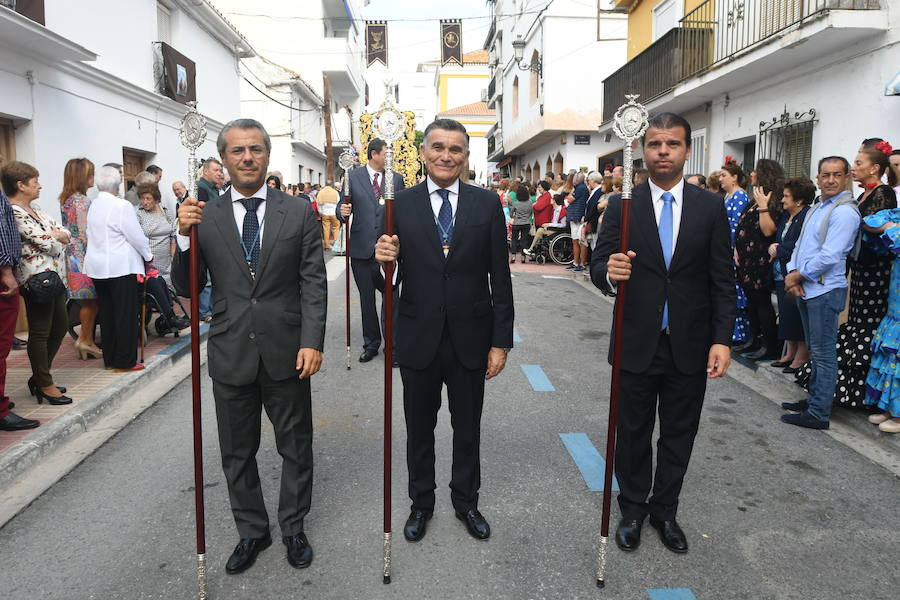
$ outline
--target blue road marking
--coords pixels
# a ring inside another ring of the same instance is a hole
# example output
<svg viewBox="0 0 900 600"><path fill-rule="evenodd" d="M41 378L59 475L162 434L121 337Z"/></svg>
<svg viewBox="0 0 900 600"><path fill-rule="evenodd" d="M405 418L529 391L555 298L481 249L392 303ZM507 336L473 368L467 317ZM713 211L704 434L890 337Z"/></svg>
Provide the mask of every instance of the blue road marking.
<svg viewBox="0 0 900 600"><path fill-rule="evenodd" d="M516 343L520 343L522 340L520 335L517 330L514 329L513 334L513 342Z"/></svg>
<svg viewBox="0 0 900 600"><path fill-rule="evenodd" d="M528 379L534 391L555 391L554 387L540 366L536 365L521 365L522 370Z"/></svg>
<svg viewBox="0 0 900 600"><path fill-rule="evenodd" d="M579 469L590 491L595 492L602 492L604 488L604 482L606 463L585 433L560 433L560 437ZM619 486L616 478L613 474L612 483L612 491L619 491ZM679 600L676 596L668 600Z"/></svg>
<svg viewBox="0 0 900 600"><path fill-rule="evenodd" d="M694 594L690 589L682 588L674 588L672 589L650 589L646 590L650 600L698 600Z"/></svg>

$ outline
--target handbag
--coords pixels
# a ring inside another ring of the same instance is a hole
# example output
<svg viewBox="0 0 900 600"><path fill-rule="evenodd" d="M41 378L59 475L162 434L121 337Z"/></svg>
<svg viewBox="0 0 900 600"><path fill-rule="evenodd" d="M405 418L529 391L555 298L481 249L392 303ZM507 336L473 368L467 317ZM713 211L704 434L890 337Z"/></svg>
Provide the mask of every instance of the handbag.
<svg viewBox="0 0 900 600"><path fill-rule="evenodd" d="M34 275L30 277L24 282L23 287L28 293L30 299L37 304L45 304L49 303L59 296L66 289L61 279L56 271L46 271Z"/></svg>

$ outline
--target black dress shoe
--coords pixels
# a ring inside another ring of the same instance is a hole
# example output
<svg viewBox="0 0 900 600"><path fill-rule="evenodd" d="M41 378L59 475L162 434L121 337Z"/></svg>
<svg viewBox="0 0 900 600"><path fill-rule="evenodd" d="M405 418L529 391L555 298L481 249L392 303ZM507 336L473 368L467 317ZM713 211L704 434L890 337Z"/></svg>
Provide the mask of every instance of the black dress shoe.
<svg viewBox="0 0 900 600"><path fill-rule="evenodd" d="M491 533L489 524L480 512L476 509L472 509L464 513L456 511L456 517L465 523L469 534L480 540L485 540L489 538Z"/></svg>
<svg viewBox="0 0 900 600"><path fill-rule="evenodd" d="M744 351L748 348L755 345L755 340L749 340L736 345L732 347L732 352L739 353Z"/></svg>
<svg viewBox="0 0 900 600"><path fill-rule="evenodd" d="M742 356L746 356L749 354L753 354L759 351L763 347L759 344L752 344L745 347L737 349L736 352Z"/></svg>
<svg viewBox="0 0 900 600"><path fill-rule="evenodd" d="M364 350L359 357L359 362L364 363L371 361L377 355L378 351L376 350Z"/></svg>
<svg viewBox="0 0 900 600"><path fill-rule="evenodd" d="M782 361L778 360L780 361L773 362L769 365L772 367L779 368L784 368L789 366L792 361Z"/></svg>
<svg viewBox="0 0 900 600"><path fill-rule="evenodd" d="M615 538L616 543L621 550L628 552L634 551L639 547L641 540L642 520L633 520L622 518L619 523L616 531Z"/></svg>
<svg viewBox="0 0 900 600"><path fill-rule="evenodd" d="M289 564L295 568L304 568L309 567L313 559L313 551L305 534L301 533L291 536L284 536L283 541L287 549L286 553Z"/></svg>
<svg viewBox="0 0 900 600"><path fill-rule="evenodd" d="M782 370L783 373L790 374L795 374L799 372L799 367L794 367L788 366L783 369Z"/></svg>
<svg viewBox="0 0 900 600"><path fill-rule="evenodd" d="M412 510L409 517L406 522L404 529L404 537L411 542L416 542L420 540L425 536L426 530L426 522L432 518L432 514L417 510Z"/></svg>
<svg viewBox="0 0 900 600"><path fill-rule="evenodd" d="M781 407L785 410L799 412L806 411L808 408L808 402L805 400L797 402L782 402Z"/></svg>
<svg viewBox="0 0 900 600"><path fill-rule="evenodd" d="M12 350L25 350L27 347L27 341L14 337L12 344Z"/></svg>
<svg viewBox="0 0 900 600"><path fill-rule="evenodd" d="M27 419L10 412L4 418L0 419L0 430L7 431L15 431L35 428L41 425L39 421L31 419Z"/></svg>
<svg viewBox="0 0 900 600"><path fill-rule="evenodd" d="M688 545L685 534L675 520L665 521L658 521L651 517L650 524L658 531L661 541L667 548L673 552L681 554L687 553L688 549Z"/></svg>
<svg viewBox="0 0 900 600"><path fill-rule="evenodd" d="M29 378L27 381L28 388L31 395L36 397L38 389L36 384L34 383L33 378ZM64 386L56 385L57 388L61 394L65 394L68 389Z"/></svg>
<svg viewBox="0 0 900 600"><path fill-rule="evenodd" d="M258 554L270 546L272 542L271 536L267 533L263 538L242 538L239 542L226 564L226 572L229 574L236 574L245 571L255 563Z"/></svg>

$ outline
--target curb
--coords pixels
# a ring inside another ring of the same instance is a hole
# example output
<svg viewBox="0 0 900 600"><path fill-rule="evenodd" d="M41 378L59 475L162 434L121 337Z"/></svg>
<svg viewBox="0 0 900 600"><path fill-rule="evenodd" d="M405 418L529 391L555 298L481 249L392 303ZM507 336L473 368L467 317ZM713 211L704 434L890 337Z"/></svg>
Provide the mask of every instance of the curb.
<svg viewBox="0 0 900 600"><path fill-rule="evenodd" d="M0 455L0 488L6 487L43 458L54 452L56 448L76 435L86 432L90 426L119 405L127 395L132 386L139 385L141 381L164 371L183 357L190 354L191 336L188 334L152 357L144 370L132 374L126 375L58 417L40 427L13 444ZM200 339L201 343L206 339L209 325L203 324L200 331Z"/></svg>
<svg viewBox="0 0 900 600"><path fill-rule="evenodd" d="M728 376L732 376L732 370L741 370L743 377L735 377L741 384L748 378L764 379L769 382L776 384L779 393L767 393L758 389L753 390L779 405L786 399L802 400L806 394L805 390L794 383L793 376L768 367L767 363L757 363L734 353ZM854 432L870 440L881 448L895 455L900 455L900 434L892 434L883 432L867 421L867 414L860 411L837 408L830 416L831 421L849 428ZM573 281L591 289L595 289L588 273L570 273ZM600 297L611 304L614 300L598 293Z"/></svg>

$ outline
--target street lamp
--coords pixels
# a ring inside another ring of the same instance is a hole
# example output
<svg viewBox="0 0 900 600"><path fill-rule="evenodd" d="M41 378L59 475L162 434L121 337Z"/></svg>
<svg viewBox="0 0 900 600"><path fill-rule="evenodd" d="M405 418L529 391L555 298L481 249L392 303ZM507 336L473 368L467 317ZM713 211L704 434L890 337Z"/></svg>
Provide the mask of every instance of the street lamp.
<svg viewBox="0 0 900 600"><path fill-rule="evenodd" d="M517 35L517 38L512 43L515 58L517 65L520 70L534 72L538 74L538 77L542 77L542 60L539 55L536 60L527 64L523 64L524 52L526 41L522 39L521 35Z"/></svg>

